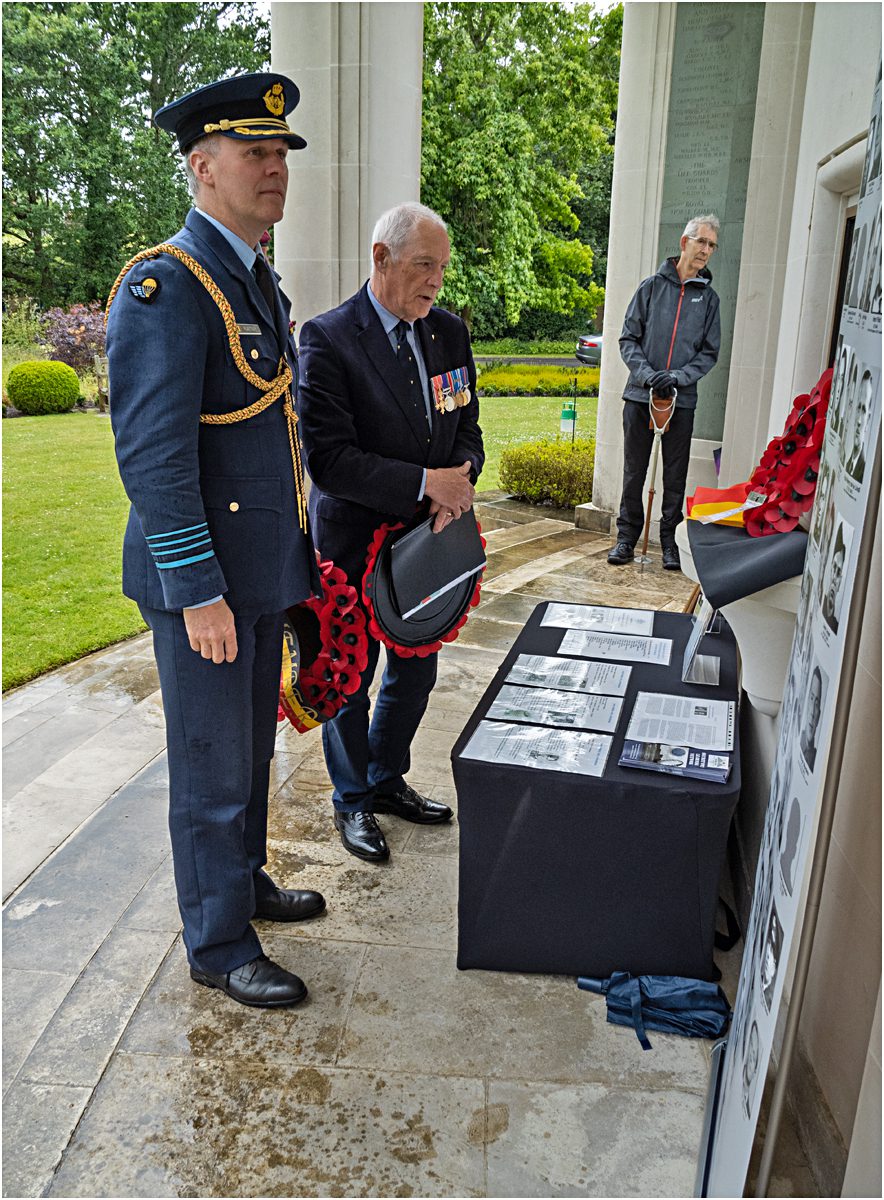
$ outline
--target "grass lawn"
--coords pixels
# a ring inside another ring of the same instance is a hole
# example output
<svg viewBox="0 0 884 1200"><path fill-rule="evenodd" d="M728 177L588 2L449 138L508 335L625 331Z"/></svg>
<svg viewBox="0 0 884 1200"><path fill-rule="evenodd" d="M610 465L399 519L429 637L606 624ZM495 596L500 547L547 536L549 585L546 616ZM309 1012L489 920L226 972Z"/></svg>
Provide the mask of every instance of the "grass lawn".
<svg viewBox="0 0 884 1200"><path fill-rule="evenodd" d="M558 436L563 397L482 397L480 401L480 425L483 432L486 460L477 488L480 493L484 490L495 490L499 488L499 464L502 451L513 444ZM585 437L595 437L598 398L577 398L577 435Z"/></svg>
<svg viewBox="0 0 884 1200"><path fill-rule="evenodd" d="M3 690L144 629L136 606L121 594L121 544L129 506L114 461L112 433L108 419L92 413L18 418L3 421ZM479 481L479 490L497 490L500 453L511 444L557 435L563 399L555 397L493 397L480 400L480 419L486 446L486 466ZM578 433L587 436L595 433L597 399L578 399Z"/></svg>
<svg viewBox="0 0 884 1200"><path fill-rule="evenodd" d="M116 469L110 420L91 413L17 418L3 421L3 690L145 628L135 605L121 594L121 544L129 506Z"/></svg>

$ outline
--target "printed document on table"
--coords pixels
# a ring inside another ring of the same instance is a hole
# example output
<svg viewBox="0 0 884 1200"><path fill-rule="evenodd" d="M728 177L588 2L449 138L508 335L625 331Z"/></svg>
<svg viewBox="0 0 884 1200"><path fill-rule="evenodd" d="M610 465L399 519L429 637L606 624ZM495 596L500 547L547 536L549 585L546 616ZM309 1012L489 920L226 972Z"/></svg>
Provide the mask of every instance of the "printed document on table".
<svg viewBox="0 0 884 1200"><path fill-rule="evenodd" d="M642 742L671 744L709 750L732 751L734 744L735 702L731 701L689 698L657 693L639 692L633 710L625 737L629 740Z"/></svg>
<svg viewBox="0 0 884 1200"><path fill-rule="evenodd" d="M521 687L504 684L486 714L488 718L505 721L524 721L536 724L610 732L616 729L623 703L621 698L578 693L545 688Z"/></svg>
<svg viewBox="0 0 884 1200"><path fill-rule="evenodd" d="M541 620L541 625L582 630L600 631L645 636L652 636L654 616L652 611L552 602L548 606Z"/></svg>
<svg viewBox="0 0 884 1200"><path fill-rule="evenodd" d="M557 771L598 777L602 776L613 739L609 735L568 730L556 730L482 720L460 757L550 771Z"/></svg>
<svg viewBox="0 0 884 1200"><path fill-rule="evenodd" d="M559 657L520 654L507 675L506 682L531 687L547 687L566 691L585 692L613 696L621 696L625 694L632 668L614 663L604 663Z"/></svg>
<svg viewBox="0 0 884 1200"><path fill-rule="evenodd" d="M669 665L672 647L671 639L572 630L566 632L559 647L559 654L569 655L573 654L588 658L643 662L665 666Z"/></svg>

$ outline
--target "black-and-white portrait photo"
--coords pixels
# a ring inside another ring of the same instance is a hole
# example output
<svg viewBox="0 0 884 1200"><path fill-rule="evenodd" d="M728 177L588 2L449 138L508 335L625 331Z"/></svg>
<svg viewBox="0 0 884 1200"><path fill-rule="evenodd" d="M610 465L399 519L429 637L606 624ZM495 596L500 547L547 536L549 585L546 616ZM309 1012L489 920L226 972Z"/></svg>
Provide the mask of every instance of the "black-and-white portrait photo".
<svg viewBox="0 0 884 1200"><path fill-rule="evenodd" d="M843 417L843 412L846 401L849 370L853 359L853 351L851 346L844 345L843 334L838 339L826 426L836 434L840 433Z"/></svg>
<svg viewBox="0 0 884 1200"><path fill-rule="evenodd" d="M857 483L861 483L864 477L866 461L866 449L865 445L868 428L868 421L873 395L873 381L871 368L862 366L861 374L857 371L858 377L854 391L850 397L848 410L845 415L845 426L841 444L844 468L849 476Z"/></svg>
<svg viewBox="0 0 884 1200"><path fill-rule="evenodd" d="M771 1007L783 942L783 929L774 903L772 902L767 926L760 975L761 999L769 1013Z"/></svg>
<svg viewBox="0 0 884 1200"><path fill-rule="evenodd" d="M839 520L825 565L821 611L824 620L831 631L837 635L839 629L844 593L845 569L853 533L853 529L842 520Z"/></svg>
<svg viewBox="0 0 884 1200"><path fill-rule="evenodd" d="M811 540L819 545L823 522L823 518L829 499L831 487L834 479L834 471L831 463L827 461L823 465L817 483L817 488L814 500L813 515L811 530Z"/></svg>
<svg viewBox="0 0 884 1200"><path fill-rule="evenodd" d="M813 772L816 764L820 721L823 709L828 680L817 662L813 667L806 688L806 694L802 714L802 724L799 740L799 748L803 759L809 771Z"/></svg>
<svg viewBox="0 0 884 1200"><path fill-rule="evenodd" d="M870 123L868 138L868 146L860 192L860 197L864 196L871 186L880 179L881 169L881 110L876 107L873 112Z"/></svg>
<svg viewBox="0 0 884 1200"><path fill-rule="evenodd" d="M863 313L881 313L881 250L882 214L879 208L873 225L869 249L866 259L863 284L860 297L859 308Z"/></svg>
<svg viewBox="0 0 884 1200"><path fill-rule="evenodd" d="M845 293L847 307L857 309L859 300L862 282L864 275L864 269L868 239L868 222L854 228L851 249L851 254Z"/></svg>
<svg viewBox="0 0 884 1200"><path fill-rule="evenodd" d="M797 797L793 797L789 806L787 818L783 836L779 863L781 879L786 892L792 896L795 882L795 869L801 840L802 824L801 808Z"/></svg>
<svg viewBox="0 0 884 1200"><path fill-rule="evenodd" d="M743 1059L742 1082L742 1100L744 1113L747 1119L751 1119L754 1097L757 1081L760 1054L759 1035L757 1022L753 1020L748 1036L746 1052Z"/></svg>

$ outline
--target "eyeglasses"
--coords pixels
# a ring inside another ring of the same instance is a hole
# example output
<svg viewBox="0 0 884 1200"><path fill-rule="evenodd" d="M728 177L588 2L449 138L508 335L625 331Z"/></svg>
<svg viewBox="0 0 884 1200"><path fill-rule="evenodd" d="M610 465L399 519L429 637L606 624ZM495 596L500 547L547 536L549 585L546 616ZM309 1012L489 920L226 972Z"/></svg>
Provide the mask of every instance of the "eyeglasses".
<svg viewBox="0 0 884 1200"><path fill-rule="evenodd" d="M687 235L689 239L694 241L707 249L710 254L714 253L717 248L717 243L704 238L693 237Z"/></svg>

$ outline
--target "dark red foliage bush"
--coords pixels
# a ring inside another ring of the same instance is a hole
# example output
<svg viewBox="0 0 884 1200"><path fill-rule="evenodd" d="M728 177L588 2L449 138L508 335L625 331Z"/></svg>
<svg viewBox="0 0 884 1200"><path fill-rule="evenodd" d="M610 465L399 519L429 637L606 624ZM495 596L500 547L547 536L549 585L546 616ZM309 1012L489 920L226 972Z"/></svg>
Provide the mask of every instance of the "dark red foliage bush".
<svg viewBox="0 0 884 1200"><path fill-rule="evenodd" d="M93 367L93 355L105 353L105 324L103 310L95 301L87 304L76 304L67 310L56 307L46 311L41 318L41 342L51 350L51 359L63 362L80 372Z"/></svg>

